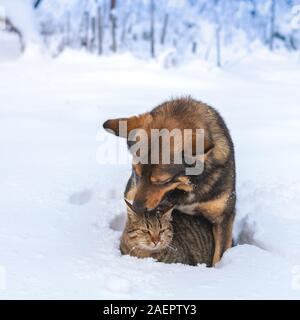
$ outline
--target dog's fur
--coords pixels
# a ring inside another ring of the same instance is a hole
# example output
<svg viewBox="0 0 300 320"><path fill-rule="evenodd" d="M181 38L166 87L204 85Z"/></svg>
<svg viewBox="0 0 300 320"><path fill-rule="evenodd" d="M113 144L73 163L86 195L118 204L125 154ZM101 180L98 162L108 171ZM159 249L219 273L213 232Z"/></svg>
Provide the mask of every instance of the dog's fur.
<svg viewBox="0 0 300 320"><path fill-rule="evenodd" d="M149 133L151 129L165 129L171 130L175 128L184 129L204 129L204 170L201 174L187 176L185 172L186 164L134 164L132 174L127 184L125 192L125 198L133 203L136 211L142 212L172 203L176 209L187 214L200 214L209 220L213 225L213 232L215 244L215 249L213 259L213 266L219 261L224 251L232 246L232 229L235 212L236 195L235 190L235 165L233 144L228 130L222 118L216 110L201 102L188 98L183 98L165 102L148 113L133 117L109 120L104 123L104 128L112 130L116 135L120 135L118 128L120 120L127 120L128 132L134 129L142 128ZM171 146L173 154L176 148L175 142Z"/></svg>

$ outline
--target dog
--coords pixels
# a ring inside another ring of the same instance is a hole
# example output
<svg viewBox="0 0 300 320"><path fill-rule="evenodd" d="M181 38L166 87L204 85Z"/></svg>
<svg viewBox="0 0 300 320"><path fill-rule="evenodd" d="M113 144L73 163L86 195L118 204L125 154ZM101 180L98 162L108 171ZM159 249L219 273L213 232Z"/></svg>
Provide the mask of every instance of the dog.
<svg viewBox="0 0 300 320"><path fill-rule="evenodd" d="M107 120L103 125L106 130L118 136L127 138L128 147L132 147L132 139L128 139L128 136L132 130L138 133L141 129L148 133L148 140L152 129L180 130L181 133L186 129L192 129L192 151L194 156L204 164L201 174L188 174L186 169L192 166L184 160L180 163L171 162L167 165L161 161L161 150L158 163L133 163L131 176L128 181L124 195L125 199L132 202L133 207L136 212L144 212L162 208L171 204L174 208L186 214L201 215L211 222L215 246L213 258L213 265L219 262L224 252L232 246L232 231L235 214L236 196L236 179L234 149L233 143L228 129L220 114L213 107L188 97L166 101L149 112L137 116ZM203 153L198 155L195 143L195 129L203 129ZM175 156L183 152L182 147L173 141L170 145L170 150L173 161ZM152 144L147 143L148 159L151 158ZM124 121L127 125L126 132L120 130L120 125Z"/></svg>

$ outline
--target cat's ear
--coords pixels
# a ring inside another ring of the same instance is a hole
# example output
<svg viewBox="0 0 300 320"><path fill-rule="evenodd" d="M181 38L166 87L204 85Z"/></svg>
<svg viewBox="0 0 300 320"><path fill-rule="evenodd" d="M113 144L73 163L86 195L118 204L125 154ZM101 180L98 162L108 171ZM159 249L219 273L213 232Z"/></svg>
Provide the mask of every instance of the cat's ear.
<svg viewBox="0 0 300 320"><path fill-rule="evenodd" d="M124 200L126 204L127 207L134 212L133 206L132 205L128 200L124 198Z"/></svg>
<svg viewBox="0 0 300 320"><path fill-rule="evenodd" d="M125 202L128 210L127 211L128 215L132 218L135 218L137 214L136 213L134 210L132 205L128 200L124 199Z"/></svg>
<svg viewBox="0 0 300 320"><path fill-rule="evenodd" d="M169 220L172 220L172 213L174 205L167 207L162 213L163 217Z"/></svg>

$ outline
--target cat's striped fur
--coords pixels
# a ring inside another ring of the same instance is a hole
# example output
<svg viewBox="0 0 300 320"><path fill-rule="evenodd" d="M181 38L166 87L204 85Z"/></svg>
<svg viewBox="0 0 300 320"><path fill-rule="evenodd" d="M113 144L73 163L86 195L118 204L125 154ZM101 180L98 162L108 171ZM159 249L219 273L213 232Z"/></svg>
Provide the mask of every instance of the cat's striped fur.
<svg viewBox="0 0 300 320"><path fill-rule="evenodd" d="M171 263L181 263L191 265L196 265L204 262L207 266L211 266L214 252L214 240L212 230L212 224L200 216L192 216L183 214L175 209L171 215L147 214L140 215L135 216L129 213L125 229L122 236L120 246L122 254L128 254L142 258L151 257L160 262ZM150 237L146 232L147 230L154 234L163 231L161 235L161 245L157 248L150 247L151 242ZM141 247L139 243L143 244Z"/></svg>

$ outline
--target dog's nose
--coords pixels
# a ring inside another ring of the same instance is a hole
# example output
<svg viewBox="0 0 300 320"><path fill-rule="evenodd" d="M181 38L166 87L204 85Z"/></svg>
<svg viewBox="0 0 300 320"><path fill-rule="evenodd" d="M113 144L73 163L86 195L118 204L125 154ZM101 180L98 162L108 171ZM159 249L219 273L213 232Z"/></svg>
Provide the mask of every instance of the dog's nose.
<svg viewBox="0 0 300 320"><path fill-rule="evenodd" d="M147 209L144 204L144 202L137 200L138 201L134 201L133 204L133 208L135 212L140 213L145 213L143 212L147 211Z"/></svg>

